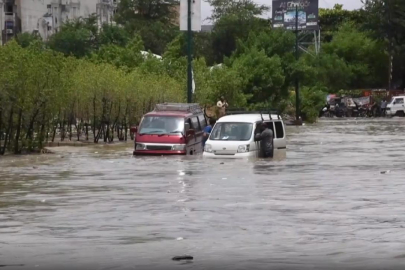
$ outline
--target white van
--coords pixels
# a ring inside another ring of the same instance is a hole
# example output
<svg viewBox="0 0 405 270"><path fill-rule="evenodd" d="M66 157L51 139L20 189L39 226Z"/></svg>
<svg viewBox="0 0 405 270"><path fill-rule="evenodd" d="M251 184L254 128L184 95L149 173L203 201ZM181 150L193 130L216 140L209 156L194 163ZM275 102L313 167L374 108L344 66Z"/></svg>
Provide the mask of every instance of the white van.
<svg viewBox="0 0 405 270"><path fill-rule="evenodd" d="M390 116L397 116L395 115L401 116L405 116L405 105L404 107L405 96L396 96L391 99L392 100L387 104L386 114Z"/></svg>
<svg viewBox="0 0 405 270"><path fill-rule="evenodd" d="M259 124L265 122L269 128L273 130L274 138L274 151L282 149L286 149L286 137L284 124L280 116L276 114L264 114L256 113L248 114L243 114L229 115L221 118L217 121L205 145L203 156L205 157L220 158L241 158L258 157L260 147L259 143L254 140L255 134L259 133Z"/></svg>

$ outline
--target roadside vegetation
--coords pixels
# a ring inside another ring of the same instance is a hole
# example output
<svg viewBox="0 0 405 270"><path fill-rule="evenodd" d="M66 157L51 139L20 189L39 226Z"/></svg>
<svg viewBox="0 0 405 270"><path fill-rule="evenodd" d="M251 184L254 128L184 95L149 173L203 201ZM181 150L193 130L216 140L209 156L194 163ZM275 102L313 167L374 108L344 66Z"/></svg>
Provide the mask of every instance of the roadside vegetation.
<svg viewBox="0 0 405 270"><path fill-rule="evenodd" d="M142 114L152 109L157 102L184 102L186 98L186 39L175 24L173 8L168 1L159 0L148 2L136 0L121 0L115 20L117 25L105 25L99 30L94 17L73 21L64 25L59 32L45 42L28 33L20 34L15 40L0 48L0 155L7 151L18 153L42 148L45 142L56 140L80 140L97 142L102 141L127 140L129 127L138 122ZM393 85L404 89L405 61L404 30L405 1L393 0L388 8L381 0L368 1L363 10L347 11L337 4L333 9L320 9L320 25L322 29L322 42L321 51L317 56L311 46L296 62L294 55L295 33L272 29L270 21L259 17L268 11L268 7L254 4L251 0L237 1L207 0L214 7L211 19L214 24L212 32L194 33L194 77L196 87L194 101L206 106L214 105L220 95L225 96L232 107L269 107L293 115L295 102L294 81L298 77L300 81L303 119L309 122L315 121L328 93L337 93L343 90L374 88L385 88L388 82L389 50L394 54ZM161 60L152 54L161 55ZM145 11L136 13L132 10Z"/></svg>

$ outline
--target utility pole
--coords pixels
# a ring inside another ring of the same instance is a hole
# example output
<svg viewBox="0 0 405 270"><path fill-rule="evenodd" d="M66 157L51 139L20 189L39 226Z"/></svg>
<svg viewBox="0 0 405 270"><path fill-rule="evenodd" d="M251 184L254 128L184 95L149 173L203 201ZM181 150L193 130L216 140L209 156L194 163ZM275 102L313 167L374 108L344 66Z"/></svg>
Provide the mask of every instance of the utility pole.
<svg viewBox="0 0 405 270"><path fill-rule="evenodd" d="M300 113L300 103L299 84L299 79L297 73L296 75L295 82L296 100L296 119L297 123L299 121ZM295 28L296 36L295 55L297 63L299 59L299 41L298 22L298 14L299 16L298 10L298 6L296 6L296 23Z"/></svg>
<svg viewBox="0 0 405 270"><path fill-rule="evenodd" d="M387 22L388 27L387 31L388 43L388 55L389 59L388 76L388 86L387 84L388 90L387 88L388 91L391 90L392 86L392 82L393 64L393 43L392 39L391 20L391 9L390 0L387 0L386 2Z"/></svg>
<svg viewBox="0 0 405 270"><path fill-rule="evenodd" d="M192 73L192 27L191 23L192 19L191 20L192 15L191 8L192 0L188 0L188 4L187 31L187 58L188 62L187 71L187 101L188 103L192 103L192 82L193 78Z"/></svg>

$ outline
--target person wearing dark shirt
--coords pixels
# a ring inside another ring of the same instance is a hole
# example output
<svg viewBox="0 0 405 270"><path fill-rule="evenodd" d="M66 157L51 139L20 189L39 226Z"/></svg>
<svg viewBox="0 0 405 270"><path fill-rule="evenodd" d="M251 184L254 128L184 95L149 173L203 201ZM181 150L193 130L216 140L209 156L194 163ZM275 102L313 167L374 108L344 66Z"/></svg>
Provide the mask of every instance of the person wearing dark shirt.
<svg viewBox="0 0 405 270"><path fill-rule="evenodd" d="M273 130L269 129L266 123L262 123L260 127L261 133L259 133L255 135L255 139L256 141L260 141L260 148L259 157L268 158L272 158L274 153L273 140Z"/></svg>
<svg viewBox="0 0 405 270"><path fill-rule="evenodd" d="M209 124L209 125L204 128L203 133L203 137L202 144L203 148L204 148L206 141L207 141L210 134L212 130L212 129L216 122L215 119L211 118L210 117Z"/></svg>

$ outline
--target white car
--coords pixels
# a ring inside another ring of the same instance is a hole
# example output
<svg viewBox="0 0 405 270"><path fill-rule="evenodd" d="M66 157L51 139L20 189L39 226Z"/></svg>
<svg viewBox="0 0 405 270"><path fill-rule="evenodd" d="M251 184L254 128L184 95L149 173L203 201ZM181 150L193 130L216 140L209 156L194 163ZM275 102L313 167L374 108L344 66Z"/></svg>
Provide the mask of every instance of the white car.
<svg viewBox="0 0 405 270"><path fill-rule="evenodd" d="M280 116L275 114L267 114L254 113L250 114L240 114L224 116L218 120L212 130L208 140L205 145L203 156L205 157L218 158L241 158L258 157L260 146L259 142L256 142L254 138L256 133L260 133L259 129L259 124L264 122L273 130L274 138L273 146L275 151L282 149L286 150L286 137L284 124Z"/></svg>
<svg viewBox="0 0 405 270"><path fill-rule="evenodd" d="M404 107L405 96L395 96L397 97L393 97L391 101L388 103L386 111L386 114L390 116L394 116L396 115L401 116L405 116L405 105Z"/></svg>

